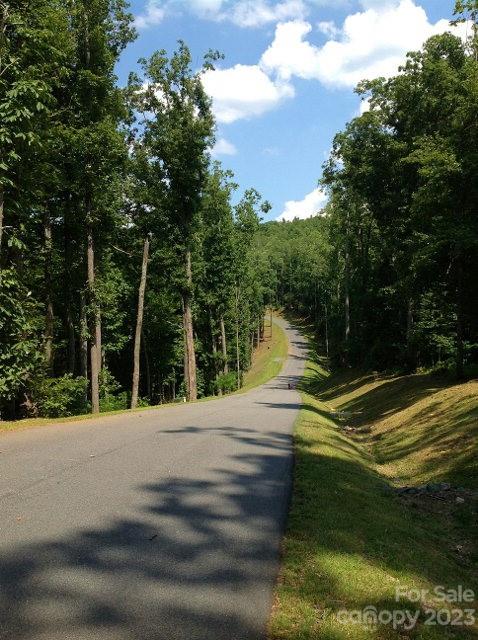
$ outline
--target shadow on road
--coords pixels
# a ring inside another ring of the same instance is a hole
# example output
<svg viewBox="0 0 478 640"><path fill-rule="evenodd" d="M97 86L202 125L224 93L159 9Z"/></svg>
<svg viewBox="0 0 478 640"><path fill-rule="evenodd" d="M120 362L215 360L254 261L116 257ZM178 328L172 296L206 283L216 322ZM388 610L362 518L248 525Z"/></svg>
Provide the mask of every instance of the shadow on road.
<svg viewBox="0 0 478 640"><path fill-rule="evenodd" d="M113 521L107 528L72 532L71 537L19 547L14 554L0 557L0 637L4 640L71 640L91 638L144 640L179 639L261 639L264 631L256 620L264 620L263 614L230 606L228 614L217 615L213 600L220 598L226 602L222 610L227 610L228 596L239 591L255 593L267 579L273 580L277 571L277 532L283 529L284 500L289 499L284 487L290 472L289 436L271 432L265 435L268 448L275 447L274 455L237 455L235 461L243 471L214 470L215 480L187 480L174 476L167 480L138 487L138 518ZM247 429L224 429L224 437L261 441ZM170 432L194 432L194 426Z"/></svg>

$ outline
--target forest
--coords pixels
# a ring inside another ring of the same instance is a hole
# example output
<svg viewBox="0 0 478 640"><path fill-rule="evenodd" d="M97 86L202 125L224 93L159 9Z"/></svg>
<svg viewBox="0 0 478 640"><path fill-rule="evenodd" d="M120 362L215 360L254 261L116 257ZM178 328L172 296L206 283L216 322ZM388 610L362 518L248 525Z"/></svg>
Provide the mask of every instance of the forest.
<svg viewBox="0 0 478 640"><path fill-rule="evenodd" d="M215 128L210 102L201 85L201 71L211 68L219 54L208 52L202 70L193 71L190 52L183 42L169 59L163 50L140 62L141 73L131 74L127 87L118 88L114 70L121 52L136 35L124 0L20 1L0 3L0 138L2 150L0 169L0 407L2 419L30 416L59 416L124 408L220 393L238 388L250 363L252 350L260 339L264 306L263 292L252 253L253 239L258 231L260 215L269 205L251 188L232 207L233 175L209 159Z"/></svg>
<svg viewBox="0 0 478 640"><path fill-rule="evenodd" d="M211 101L204 91L200 76L222 57L217 51L206 52L202 69L194 69L188 47L182 41L172 56L161 50L140 61L140 72L131 73L127 87L119 87L114 69L124 48L136 37L126 0L0 0L0 419L42 416L53 417L128 408L230 392L240 387L262 333L265 307L272 305L311 319L329 361L339 366L387 370L441 369L460 377L476 374L478 363L478 35L477 0L457 1L454 21L471 21L473 27L467 43L448 33L430 38L421 51L412 52L394 78L364 81L355 90L368 107L336 136L320 182L330 197L325 209L309 220L260 223L270 206L253 187L240 195L232 173L210 158L216 130Z"/></svg>
<svg viewBox="0 0 478 640"><path fill-rule="evenodd" d="M470 29L467 43L449 33L429 38L421 51L411 52L395 77L361 82L356 91L369 108L336 135L329 159L324 163L321 183L331 197L321 216L285 224L267 223L260 228L262 251L267 255L269 296L276 303L312 320L323 350L336 366L407 372L432 369L461 378L477 375L478 367L478 1L457 2L453 23L466 21Z"/></svg>

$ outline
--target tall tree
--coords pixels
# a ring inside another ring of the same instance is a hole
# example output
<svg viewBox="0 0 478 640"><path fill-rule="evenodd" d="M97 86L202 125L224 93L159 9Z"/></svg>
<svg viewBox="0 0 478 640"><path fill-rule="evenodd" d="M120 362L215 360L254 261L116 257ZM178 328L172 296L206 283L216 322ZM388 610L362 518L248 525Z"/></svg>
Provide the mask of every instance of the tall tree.
<svg viewBox="0 0 478 640"><path fill-rule="evenodd" d="M142 330L144 307L144 300L145 294L150 241L149 236L147 236L144 241L141 275L138 296L137 318L134 345L133 371L132 386L131 409L136 408L138 401L138 395L140 372L140 356L141 348Z"/></svg>
<svg viewBox="0 0 478 640"><path fill-rule="evenodd" d="M180 41L178 49L169 60L164 51L157 52L148 60L142 60L144 78L131 77L131 84L138 97L138 106L144 114L148 114L143 123L145 130L144 140L152 159L161 169L166 188L166 198L169 221L176 235L179 262L182 266L181 292L185 349L184 366L188 400L195 400L197 396L196 354L194 340L193 311L193 276L192 253L195 244L201 196L207 176L208 150L213 140L214 123L210 100L204 90L201 80L201 73L210 67L217 55L213 53L207 54L202 71L197 72L192 69L191 54L184 43Z"/></svg>
<svg viewBox="0 0 478 640"><path fill-rule="evenodd" d="M223 171L218 163L214 163L205 187L201 206L202 224L202 254L204 265L204 273L202 286L206 294L205 304L212 312L212 338L215 346L216 333L220 343L221 365L220 369L222 374L227 374L229 369L228 358L227 337L225 323L226 315L230 314L233 296L234 280L235 237L234 216L231 204L231 195L238 186L232 180L234 175L229 171Z"/></svg>
<svg viewBox="0 0 478 640"><path fill-rule="evenodd" d="M97 282L97 247L108 228L112 212L108 196L117 185L116 179L118 170L125 157L124 137L118 129L119 122L126 114L122 95L115 82L114 67L122 50L135 35L131 27L132 16L126 12L127 3L122 0L77 0L72 3L72 22L76 44L74 99L77 121L73 135L75 145L74 149L80 163L78 174L78 189L85 226L86 263L89 319L91 397L92 413L98 413L100 408L99 391L99 375L102 360L101 313Z"/></svg>

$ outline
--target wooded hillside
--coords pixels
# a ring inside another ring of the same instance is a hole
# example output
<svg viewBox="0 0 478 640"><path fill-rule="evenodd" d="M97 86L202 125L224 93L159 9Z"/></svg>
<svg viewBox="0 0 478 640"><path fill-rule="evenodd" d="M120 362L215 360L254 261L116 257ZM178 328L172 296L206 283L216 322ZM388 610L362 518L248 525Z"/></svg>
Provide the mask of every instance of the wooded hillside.
<svg viewBox="0 0 478 640"><path fill-rule="evenodd" d="M3 420L29 416L60 416L196 397L237 389L260 337L265 305L273 303L312 318L327 354L339 365L412 371L420 367L453 369L459 378L472 373L478 362L478 49L476 0L457 1L455 19L471 25L468 43L448 33L430 38L421 51L411 53L395 77L362 82L356 91L370 107L336 136L330 156L323 168L322 184L331 197L323 213L311 220L260 224L260 215L270 207L254 189L248 189L235 207L230 202L237 187L232 174L210 159L216 123L200 77L221 57L216 51L207 53L201 70L193 70L189 49L182 41L171 58L163 50L140 62L141 72L131 74L127 88L119 88L114 70L122 51L136 37L126 0L0 0L0 415Z"/></svg>
<svg viewBox="0 0 478 640"><path fill-rule="evenodd" d="M194 401L198 396L236 389L250 364L252 348L259 341L264 305L263 292L252 250L261 210L268 206L254 189L246 191L238 204L232 207L233 177L210 159L215 126L210 100L202 88L201 73L212 66L219 54L207 53L202 71L193 71L189 50L182 42L170 59L162 50L141 61L142 74L132 74L127 88L119 89L114 71L121 52L136 37L125 0L18 0L0 1L0 142L2 150L0 171L0 414L3 419L40 415L58 416L170 401L183 396Z"/></svg>
<svg viewBox="0 0 478 640"><path fill-rule="evenodd" d="M465 43L449 33L431 38L420 51L409 54L406 63L395 77L361 83L356 92L369 102L370 109L350 122L343 132L337 133L329 160L324 165L322 183L331 197L322 216L289 224L268 223L261 230L261 250L271 271L267 279L273 300L313 319L326 352L340 365L413 371L420 367L453 370L458 378L476 374L478 361L478 100L478 4L475 0L457 3L455 20L468 20L470 39Z"/></svg>

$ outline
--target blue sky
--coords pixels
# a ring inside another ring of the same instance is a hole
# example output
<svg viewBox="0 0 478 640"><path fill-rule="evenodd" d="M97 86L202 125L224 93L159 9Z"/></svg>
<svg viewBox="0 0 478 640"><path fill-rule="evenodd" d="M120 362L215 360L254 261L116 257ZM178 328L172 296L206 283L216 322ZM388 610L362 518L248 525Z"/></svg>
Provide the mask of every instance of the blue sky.
<svg viewBox="0 0 478 640"><path fill-rule="evenodd" d="M451 0L132 0L131 9L135 16L139 37L123 54L117 70L121 84L125 83L129 71L136 68L138 59L162 48L172 53L179 38L185 40L192 52L194 61L199 68L204 53L211 48L220 50L225 56L217 71L209 73L204 80L207 91L211 94L217 121L217 143L213 153L228 168L233 170L241 190L254 186L274 206L267 219L306 217L316 212L325 199L317 187L322 164L329 152L334 134L360 111L360 100L353 92L353 86L362 78L393 74L408 50L419 48L427 37L447 30L454 4Z"/></svg>

